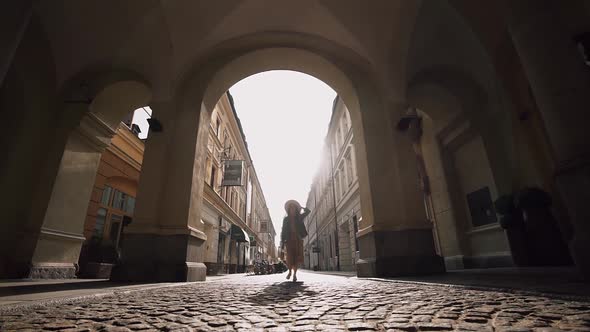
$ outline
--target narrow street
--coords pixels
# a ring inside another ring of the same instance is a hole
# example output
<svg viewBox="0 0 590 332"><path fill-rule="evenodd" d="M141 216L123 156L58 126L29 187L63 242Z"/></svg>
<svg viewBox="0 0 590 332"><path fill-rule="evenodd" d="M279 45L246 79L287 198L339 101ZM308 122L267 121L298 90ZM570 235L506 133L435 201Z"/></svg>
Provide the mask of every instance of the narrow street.
<svg viewBox="0 0 590 332"><path fill-rule="evenodd" d="M286 274L255 276L233 275L211 278L205 283L166 284L161 287L137 288L85 298L54 301L49 300L23 306L0 305L0 331L26 331L52 330L75 331L157 331L394 331L430 331L434 330L477 331L590 331L590 302L523 292L504 292L491 289L375 279L366 279L301 271L298 276L300 282L295 283L285 280Z"/></svg>

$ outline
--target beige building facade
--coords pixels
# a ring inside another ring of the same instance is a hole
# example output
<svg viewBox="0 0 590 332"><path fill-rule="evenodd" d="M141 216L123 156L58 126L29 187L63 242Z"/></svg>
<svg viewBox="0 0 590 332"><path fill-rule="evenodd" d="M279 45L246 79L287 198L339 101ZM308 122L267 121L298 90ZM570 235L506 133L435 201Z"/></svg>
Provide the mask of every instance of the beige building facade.
<svg viewBox="0 0 590 332"><path fill-rule="evenodd" d="M211 275L222 273L242 273L257 260L270 259L274 252L274 230L261 187L257 179L253 164L249 154L245 137L230 94L226 91L212 110L207 149L205 185L203 195L202 219L205 235L207 236L204 261L207 267L207 273ZM229 183L226 174L228 163L242 163L242 173L238 183Z"/></svg>
<svg viewBox="0 0 590 332"><path fill-rule="evenodd" d="M0 40L0 106L6 125L0 136L6 152L0 170L2 225L0 235L0 275L7 278L27 276L33 271L71 269L78 261L87 210L101 156L124 116L136 108L149 105L159 126L146 140L133 223L126 230L116 280L204 280L207 269L205 262L207 237L202 219L206 178L206 158L212 111L220 97L235 83L250 75L273 69L295 70L313 75L332 87L347 105L351 118L362 214L358 228L359 256L355 265L359 276L394 276L445 271L444 257L452 257L457 267L469 265L469 257L486 253L503 256L507 249L500 230L485 223L493 214L489 202L505 197L500 223L506 222L510 251L523 242L527 256L543 243L567 242L568 252L582 275L590 276L590 216L586 205L590 198L588 159L590 148L587 110L590 88L587 60L590 7L587 1L488 1L452 0L430 1L380 0L372 2L333 1L123 2L111 0L98 2L8 1L1 4L0 21L6 37ZM446 231L433 236L433 223L424 206L424 175L430 179L434 220ZM439 159L428 145L427 134L445 140ZM522 192L534 186L552 199L523 199ZM422 111L422 135L413 135L411 118ZM447 187L452 205L439 195ZM439 176L436 159L444 165L444 177ZM480 238L497 236L493 242Z"/></svg>
<svg viewBox="0 0 590 332"><path fill-rule="evenodd" d="M304 240L305 254L305 266L310 269L323 270L355 271L358 257L358 240L356 236L359 223L362 218L358 177L356 171L355 161L354 139L350 114L343 101L339 96L334 101L331 117L321 159L321 164L312 184L310 193L307 199L307 205L312 211L305 221L309 236Z"/></svg>

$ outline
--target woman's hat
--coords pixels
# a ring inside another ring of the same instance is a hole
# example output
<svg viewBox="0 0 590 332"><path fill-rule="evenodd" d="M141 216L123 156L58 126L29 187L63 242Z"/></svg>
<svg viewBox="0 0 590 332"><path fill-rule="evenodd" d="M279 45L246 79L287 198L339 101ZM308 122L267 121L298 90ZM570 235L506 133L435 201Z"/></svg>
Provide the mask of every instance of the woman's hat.
<svg viewBox="0 0 590 332"><path fill-rule="evenodd" d="M294 205L299 209L297 210L301 210L301 205L295 200L290 200L286 202L284 206L286 212L288 212L288 210L291 205Z"/></svg>

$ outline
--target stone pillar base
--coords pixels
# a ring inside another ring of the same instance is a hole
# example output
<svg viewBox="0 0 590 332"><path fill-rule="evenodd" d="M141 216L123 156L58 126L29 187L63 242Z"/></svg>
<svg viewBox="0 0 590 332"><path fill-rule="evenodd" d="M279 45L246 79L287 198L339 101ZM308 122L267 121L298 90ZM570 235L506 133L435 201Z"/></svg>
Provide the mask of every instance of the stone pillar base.
<svg viewBox="0 0 590 332"><path fill-rule="evenodd" d="M202 249L203 240L189 234L183 235L125 234L122 246L122 253L121 262L114 267L111 276L112 281L145 281L166 282L205 281L207 268L205 264L197 261Z"/></svg>
<svg viewBox="0 0 590 332"><path fill-rule="evenodd" d="M370 232L359 237L360 254L360 258L357 263L357 273L359 277L390 277L433 274L445 272L444 259L437 255L435 251L433 237L431 230L427 229L419 229L417 230L383 231L378 231Z"/></svg>
<svg viewBox="0 0 590 332"><path fill-rule="evenodd" d="M212 262L205 262L205 264L207 267L207 275L217 275L223 273L224 269L224 265L222 263Z"/></svg>
<svg viewBox="0 0 590 332"><path fill-rule="evenodd" d="M76 279L76 266L71 263L33 263L30 269L28 277L32 279Z"/></svg>

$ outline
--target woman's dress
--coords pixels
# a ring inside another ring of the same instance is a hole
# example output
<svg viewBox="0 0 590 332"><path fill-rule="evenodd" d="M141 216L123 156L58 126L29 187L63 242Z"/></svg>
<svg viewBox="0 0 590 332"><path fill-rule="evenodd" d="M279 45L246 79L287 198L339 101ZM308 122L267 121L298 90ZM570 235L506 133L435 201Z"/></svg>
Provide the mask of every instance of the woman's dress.
<svg viewBox="0 0 590 332"><path fill-rule="evenodd" d="M303 241L300 237L299 239L295 219L289 218L288 222L289 230L289 236L286 243L286 259L288 267L294 267L299 265L303 263L304 259L303 252Z"/></svg>

